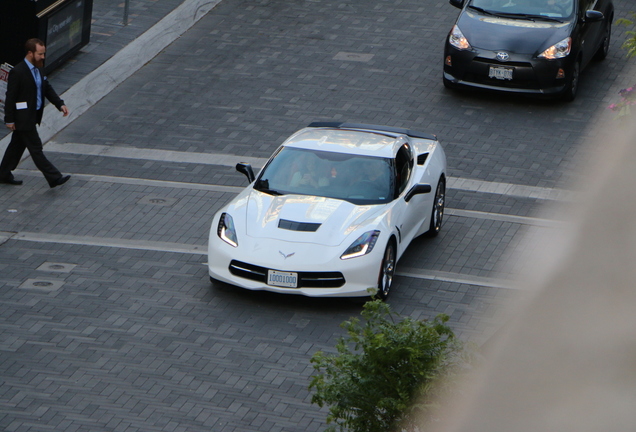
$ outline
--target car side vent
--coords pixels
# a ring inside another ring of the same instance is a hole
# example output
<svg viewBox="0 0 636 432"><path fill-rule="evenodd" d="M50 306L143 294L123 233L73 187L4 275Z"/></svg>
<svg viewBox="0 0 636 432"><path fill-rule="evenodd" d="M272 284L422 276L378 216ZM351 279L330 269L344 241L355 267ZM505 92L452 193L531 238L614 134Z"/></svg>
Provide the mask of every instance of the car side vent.
<svg viewBox="0 0 636 432"><path fill-rule="evenodd" d="M417 160L417 164L420 165L424 165L429 155L429 153L426 153L418 155Z"/></svg>
<svg viewBox="0 0 636 432"><path fill-rule="evenodd" d="M320 223L315 223L299 222L281 219L279 221L278 228L283 229L295 231L308 232L316 232L321 225Z"/></svg>

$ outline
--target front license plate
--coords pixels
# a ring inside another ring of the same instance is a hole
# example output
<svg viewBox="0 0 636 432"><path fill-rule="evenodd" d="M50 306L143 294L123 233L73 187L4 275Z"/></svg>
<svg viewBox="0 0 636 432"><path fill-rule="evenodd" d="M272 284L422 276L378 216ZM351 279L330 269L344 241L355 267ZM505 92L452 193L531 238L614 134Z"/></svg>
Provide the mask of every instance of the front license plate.
<svg viewBox="0 0 636 432"><path fill-rule="evenodd" d="M269 270L268 275L267 284L273 286L293 288L296 288L298 284L298 274L294 272L284 272Z"/></svg>
<svg viewBox="0 0 636 432"><path fill-rule="evenodd" d="M489 78L493 78L501 80L513 80L513 68L502 67L498 66L490 66L489 73Z"/></svg>

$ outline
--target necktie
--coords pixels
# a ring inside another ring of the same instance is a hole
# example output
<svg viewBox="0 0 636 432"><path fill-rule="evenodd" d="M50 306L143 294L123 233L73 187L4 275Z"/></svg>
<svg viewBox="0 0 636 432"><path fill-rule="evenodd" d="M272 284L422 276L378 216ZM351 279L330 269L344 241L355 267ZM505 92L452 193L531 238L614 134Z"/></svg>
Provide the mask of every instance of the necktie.
<svg viewBox="0 0 636 432"><path fill-rule="evenodd" d="M42 98L41 89L42 83L40 74L38 68L33 68L33 71L37 89L37 101L36 108L37 110L41 109L42 105Z"/></svg>

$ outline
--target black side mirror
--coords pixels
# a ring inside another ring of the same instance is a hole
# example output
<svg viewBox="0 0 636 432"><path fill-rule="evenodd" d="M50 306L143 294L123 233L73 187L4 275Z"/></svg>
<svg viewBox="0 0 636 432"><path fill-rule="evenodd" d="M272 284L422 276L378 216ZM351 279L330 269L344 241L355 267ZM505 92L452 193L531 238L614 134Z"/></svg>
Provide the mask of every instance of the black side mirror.
<svg viewBox="0 0 636 432"><path fill-rule="evenodd" d="M254 171L253 170L250 164L248 163L239 162L236 166L236 170L239 172L244 174L248 179L249 183L252 183L255 179Z"/></svg>
<svg viewBox="0 0 636 432"><path fill-rule="evenodd" d="M588 23L601 22L604 18L604 17L603 13L598 11L592 10L587 10L585 16L585 22Z"/></svg>
<svg viewBox="0 0 636 432"><path fill-rule="evenodd" d="M412 198L414 196L420 194L430 193L432 189L430 185L428 184L416 184L408 191L404 198L406 202L409 202Z"/></svg>
<svg viewBox="0 0 636 432"><path fill-rule="evenodd" d="M461 9L463 7L464 1L465 0L449 0L449 3L453 6Z"/></svg>

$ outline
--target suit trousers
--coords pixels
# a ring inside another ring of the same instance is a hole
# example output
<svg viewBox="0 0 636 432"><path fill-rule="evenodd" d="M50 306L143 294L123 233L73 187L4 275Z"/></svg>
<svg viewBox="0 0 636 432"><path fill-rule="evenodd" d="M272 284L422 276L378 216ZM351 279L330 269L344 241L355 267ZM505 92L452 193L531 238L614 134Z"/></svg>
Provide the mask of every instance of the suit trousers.
<svg viewBox="0 0 636 432"><path fill-rule="evenodd" d="M16 130L12 132L12 136L1 163L0 164L0 179L13 179L11 172L16 169L26 148L29 152L32 159L37 168L41 171L49 184L54 184L55 181L62 177L61 173L46 157L43 152L43 145L36 128L31 130Z"/></svg>

